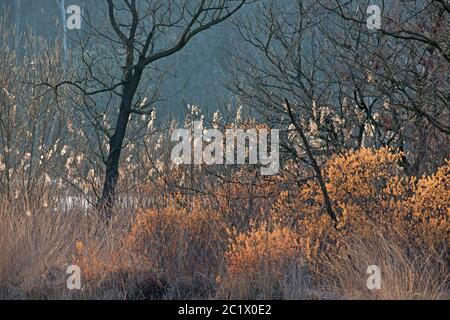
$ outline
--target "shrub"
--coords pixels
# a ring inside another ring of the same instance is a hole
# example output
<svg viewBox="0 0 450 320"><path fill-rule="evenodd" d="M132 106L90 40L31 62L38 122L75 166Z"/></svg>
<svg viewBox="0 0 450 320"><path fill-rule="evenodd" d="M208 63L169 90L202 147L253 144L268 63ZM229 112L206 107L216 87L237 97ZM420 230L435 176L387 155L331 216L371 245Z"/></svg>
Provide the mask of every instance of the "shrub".
<svg viewBox="0 0 450 320"><path fill-rule="evenodd" d="M330 279L338 279L337 283L329 286L330 290L338 292L345 297L414 298L435 298L442 295L448 285L448 251L450 228L449 201L450 197L448 160L434 175L420 178L406 176L398 164L402 155L385 148L379 150L363 149L331 158L324 167L324 175L334 209L338 213L339 223L335 229L331 220L322 207L322 198L318 185L313 181L308 181L302 189L291 192L282 192L272 211L272 219L278 223L294 228L299 237L299 247L316 279L322 283ZM385 272L386 284L385 290L368 296L365 290L365 268L372 264L382 266Z"/></svg>
<svg viewBox="0 0 450 320"><path fill-rule="evenodd" d="M149 210L139 212L135 222L126 238L126 246L138 260L143 261L153 270L159 280L167 283L169 293L173 297L198 297L206 294L207 289L211 289L214 282L216 269L220 268L223 259L222 254L226 240L225 226L218 214L203 207L199 201L193 200L191 211L184 207L179 208L173 205L160 210Z"/></svg>
<svg viewBox="0 0 450 320"><path fill-rule="evenodd" d="M232 238L228 250L225 254L226 264L226 270L224 276L218 278L219 286L219 295L223 297L237 299L276 299L286 298L286 286L289 282L287 277L296 277L297 280L303 281L307 280L303 277L302 260L299 254L299 249L297 241L297 235L285 227L279 227L269 228L267 224L262 224L259 228L254 227L248 232L239 234ZM300 291L301 287L295 289ZM297 271L292 273L293 269Z"/></svg>

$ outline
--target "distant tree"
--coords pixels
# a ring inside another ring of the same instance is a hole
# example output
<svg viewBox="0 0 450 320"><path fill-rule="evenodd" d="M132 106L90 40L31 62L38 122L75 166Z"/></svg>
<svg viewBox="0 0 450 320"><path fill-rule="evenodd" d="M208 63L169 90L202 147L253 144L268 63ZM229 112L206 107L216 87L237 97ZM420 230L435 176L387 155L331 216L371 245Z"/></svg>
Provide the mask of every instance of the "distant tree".
<svg viewBox="0 0 450 320"><path fill-rule="evenodd" d="M67 61L67 26L66 7L65 0L59 0L57 1L60 13L60 14L62 26L63 48L64 58L64 67L66 67Z"/></svg>

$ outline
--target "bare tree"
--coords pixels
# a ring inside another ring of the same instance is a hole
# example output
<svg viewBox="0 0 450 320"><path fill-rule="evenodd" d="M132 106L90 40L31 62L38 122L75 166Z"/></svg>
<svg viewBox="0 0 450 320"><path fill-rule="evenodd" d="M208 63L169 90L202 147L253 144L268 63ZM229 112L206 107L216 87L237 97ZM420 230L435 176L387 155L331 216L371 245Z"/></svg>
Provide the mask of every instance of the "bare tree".
<svg viewBox="0 0 450 320"><path fill-rule="evenodd" d="M408 173L419 175L427 171L431 173L447 154L439 146L448 143L450 130L449 88L447 84L449 80L449 17L448 4L444 1L433 1L420 0L403 2L383 2L381 8L381 29L370 31L366 26L366 9L371 1L340 2L336 1L317 1L334 18L334 32L328 32L327 38L331 42L338 72L351 80L354 100L369 118L383 144L396 146L409 154L404 157L403 164Z"/></svg>
<svg viewBox="0 0 450 320"><path fill-rule="evenodd" d="M448 10L443 1L428 1L387 2L382 15L382 28L378 30L368 30L366 10L372 1L346 1L312 0L308 1L268 1L259 5L253 14L240 19L237 26L245 43L234 57L237 64L230 69L231 79L230 87L248 106L273 126L278 126L287 133L281 144L288 156L312 168L324 194L324 206L329 215L333 218L332 199L327 200L325 184L321 182L320 167L329 155L352 148L389 146L405 152L405 156L401 164L409 174L420 175L426 171L431 172L441 164L447 152L440 150L443 144L448 144L449 123L448 48ZM294 139L289 139L293 132L298 136ZM289 101L292 108L288 108L285 98Z"/></svg>
<svg viewBox="0 0 450 320"><path fill-rule="evenodd" d="M64 65L66 68L67 60L67 26L66 7L65 0L58 0L57 4L58 4L59 9L61 18L62 28L63 45L64 61Z"/></svg>
<svg viewBox="0 0 450 320"><path fill-rule="evenodd" d="M321 172L321 165L326 155L329 155L343 147L342 139L338 135L343 135L342 130L333 124L333 119L340 121L343 115L337 107L339 102L336 97L339 92L339 86L334 85L326 66L328 65L327 56L323 54L324 48L320 45L324 38L318 32L317 26L323 19L321 7L312 1L279 2L269 1L261 4L254 15L242 18L237 25L241 35L247 44L234 58L238 62L235 68L230 68L231 78L231 88L246 104L254 109L269 124L280 128L284 133L281 144L285 152L298 163L311 168L322 192L325 211L336 224L338 219L327 191L325 182ZM325 116L320 113L325 109L330 111Z"/></svg>
<svg viewBox="0 0 450 320"><path fill-rule="evenodd" d="M89 28L80 32L79 43L80 54L78 68L72 71L73 77L57 84L45 83L57 92L59 87L67 85L73 88L76 93L81 95L91 122L106 135L108 142L108 150L103 159L105 167L105 177L102 190L97 205L105 218L110 216L115 197L115 192L119 176L120 157L130 120L132 115L150 115L152 111L152 104L157 98L156 92L151 99L143 99L143 94L151 81L156 79L146 75L144 70L155 69L156 62L181 50L198 34L228 19L244 6L246 0L234 1L230 0L172 1L106 0L106 6L99 5L107 17L107 27L102 27L102 23L95 23L98 18L90 16L88 10L82 22ZM115 123L111 128L102 127L97 119L100 115L94 110L93 105L117 104ZM143 87L142 82L147 82Z"/></svg>
<svg viewBox="0 0 450 320"><path fill-rule="evenodd" d="M326 209L328 214L336 224L338 222L337 217L333 210L330 198L322 175L321 170L312 152L308 141L305 135L303 128L298 123L290 105L288 100L285 98L285 105L292 123L294 126L301 139L309 160L314 171L321 190L323 196Z"/></svg>

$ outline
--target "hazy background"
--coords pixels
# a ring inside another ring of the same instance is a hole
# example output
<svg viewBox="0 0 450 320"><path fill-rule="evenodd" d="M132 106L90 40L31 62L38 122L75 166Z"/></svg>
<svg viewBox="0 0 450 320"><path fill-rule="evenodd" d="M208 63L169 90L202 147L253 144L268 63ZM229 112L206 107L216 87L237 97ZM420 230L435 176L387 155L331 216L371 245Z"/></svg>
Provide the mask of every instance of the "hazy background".
<svg viewBox="0 0 450 320"><path fill-rule="evenodd" d="M178 118L184 113L186 104L194 104L199 106L205 111L223 110L227 106L232 110L236 109L238 102L234 100L232 95L226 88L226 65L227 57L243 43L238 42L239 34L232 21L230 20L222 23L209 30L198 35L180 52L165 59L158 65L167 71L161 94L163 101L159 103L158 110L164 110L165 114ZM22 32L31 32L36 39L42 38L50 40L62 41L64 32L60 7L62 2L66 8L71 5L79 5L83 11L88 10L94 22L97 15L99 19L106 18L105 3L99 1L89 0L84 1L78 0L0 0L0 19L4 19L10 27ZM68 50L77 43L69 39L77 36L77 30L67 30L68 39ZM24 45L20 42L10 44L20 51ZM245 7L240 14L245 14Z"/></svg>

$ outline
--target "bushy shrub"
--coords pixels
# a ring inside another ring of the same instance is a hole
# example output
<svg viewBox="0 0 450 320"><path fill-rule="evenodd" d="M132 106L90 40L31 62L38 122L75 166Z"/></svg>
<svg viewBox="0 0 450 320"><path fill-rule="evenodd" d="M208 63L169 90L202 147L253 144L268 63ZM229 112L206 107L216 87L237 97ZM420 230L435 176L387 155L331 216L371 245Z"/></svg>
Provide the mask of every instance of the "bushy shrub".
<svg viewBox="0 0 450 320"><path fill-rule="evenodd" d="M194 200L190 209L173 205L160 210L149 210L139 212L135 222L125 240L125 247L132 252L135 257L149 266L160 280L166 282L168 289L173 297L192 297L205 294L205 290L209 289L213 285L216 271L221 265L223 258L222 253L225 248L226 240L226 228L219 214L206 208L198 201Z"/></svg>
<svg viewBox="0 0 450 320"><path fill-rule="evenodd" d="M226 270L224 276L218 278L220 294L227 298L242 299L260 298L264 299L285 298L283 292L289 271L294 270L301 270L302 266L302 262L297 241L297 235L285 227L276 227L270 228L266 223L258 227L252 227L250 231L232 236L230 245L225 254L226 264Z"/></svg>

